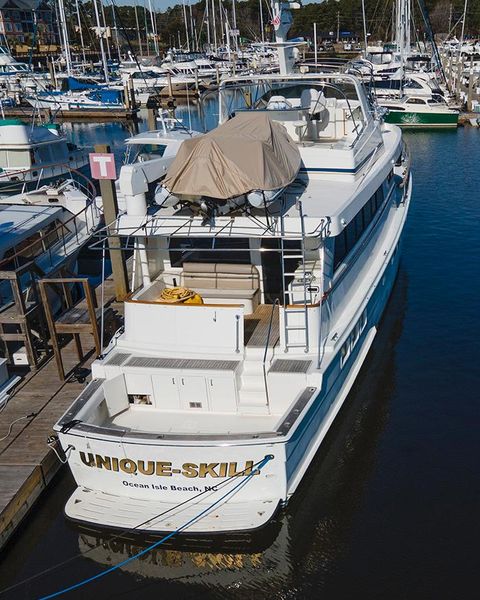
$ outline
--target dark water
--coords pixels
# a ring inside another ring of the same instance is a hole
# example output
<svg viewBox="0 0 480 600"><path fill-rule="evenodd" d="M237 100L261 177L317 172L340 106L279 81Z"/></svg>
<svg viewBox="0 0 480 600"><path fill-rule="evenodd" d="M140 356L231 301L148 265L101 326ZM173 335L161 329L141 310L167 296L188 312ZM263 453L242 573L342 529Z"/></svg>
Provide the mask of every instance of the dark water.
<svg viewBox="0 0 480 600"><path fill-rule="evenodd" d="M188 538L161 549L66 597L215 599L222 598L294 599L298 598L453 599L477 597L480 484L479 388L480 208L480 132L470 129L447 132L417 132L407 135L413 158L415 180L413 201L406 232L401 270L378 337L348 399L289 507L255 539L218 538L209 544ZM0 597L30 600L89 577L137 552L148 540L111 540L112 535L75 530L62 516L63 505L75 485L65 470L3 553L0 569L0 588L20 582L79 553L89 552L59 568ZM118 123L93 129L95 136L114 143L118 153L125 133ZM83 124L75 133L90 139L93 131Z"/></svg>

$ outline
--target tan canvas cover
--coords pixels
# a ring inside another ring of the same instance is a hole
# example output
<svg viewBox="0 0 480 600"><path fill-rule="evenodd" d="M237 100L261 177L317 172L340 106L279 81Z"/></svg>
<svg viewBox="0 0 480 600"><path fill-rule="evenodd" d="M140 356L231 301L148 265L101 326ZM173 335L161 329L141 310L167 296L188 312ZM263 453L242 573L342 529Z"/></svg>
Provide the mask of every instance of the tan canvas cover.
<svg viewBox="0 0 480 600"><path fill-rule="evenodd" d="M297 147L282 125L271 120L265 112L243 112L205 135L185 140L182 144L164 179L164 186L174 195L205 196L220 199L227 199L256 190L273 190L284 187L294 180L300 168L301 158Z"/></svg>

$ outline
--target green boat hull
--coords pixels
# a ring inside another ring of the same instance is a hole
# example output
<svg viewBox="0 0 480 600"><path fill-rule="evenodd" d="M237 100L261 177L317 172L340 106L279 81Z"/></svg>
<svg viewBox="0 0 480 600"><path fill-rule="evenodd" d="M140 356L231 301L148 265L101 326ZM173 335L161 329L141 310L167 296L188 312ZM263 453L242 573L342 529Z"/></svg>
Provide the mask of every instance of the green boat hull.
<svg viewBox="0 0 480 600"><path fill-rule="evenodd" d="M403 111L397 111L393 109L389 111L385 118L385 122L398 125L398 126L406 128L417 128L448 127L457 127L458 123L458 113L454 112L448 113L443 112L433 113Z"/></svg>

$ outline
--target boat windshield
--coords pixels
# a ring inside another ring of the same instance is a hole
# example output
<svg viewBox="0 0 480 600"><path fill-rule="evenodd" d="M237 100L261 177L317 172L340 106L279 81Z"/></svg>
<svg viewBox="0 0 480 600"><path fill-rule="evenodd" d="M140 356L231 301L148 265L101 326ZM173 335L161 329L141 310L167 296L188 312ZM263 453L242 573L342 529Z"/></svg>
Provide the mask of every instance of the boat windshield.
<svg viewBox="0 0 480 600"><path fill-rule="evenodd" d="M129 144L129 149L128 156L126 160L126 164L131 164L137 162L144 162L156 158L162 158L167 147L165 144L142 143L140 144Z"/></svg>
<svg viewBox="0 0 480 600"><path fill-rule="evenodd" d="M250 82L228 83L221 92L221 103L220 122L224 122L240 111L251 110L265 110L272 99L277 101L281 98L284 104L277 109L288 110L297 110L301 106L303 93L308 91L315 90L322 94L324 98L350 101L358 99L358 93L353 81L348 79L335 81L334 83L312 78L312 80L280 80L269 79Z"/></svg>

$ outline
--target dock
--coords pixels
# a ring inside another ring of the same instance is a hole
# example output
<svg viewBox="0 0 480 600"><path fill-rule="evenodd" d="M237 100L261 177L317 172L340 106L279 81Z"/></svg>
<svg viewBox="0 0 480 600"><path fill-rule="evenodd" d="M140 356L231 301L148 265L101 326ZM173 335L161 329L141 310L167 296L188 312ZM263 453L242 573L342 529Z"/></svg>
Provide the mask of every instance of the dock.
<svg viewBox="0 0 480 600"><path fill-rule="evenodd" d="M6 108L4 110L5 118L21 118L30 120L35 117L50 122L52 115L55 121L73 122L86 120L91 121L106 122L116 120L132 120L137 118L138 109L123 109L123 108L103 110L84 109L74 110L60 111L53 113L48 109L34 109L30 106L24 107Z"/></svg>
<svg viewBox="0 0 480 600"><path fill-rule="evenodd" d="M47 444L47 438L53 434L52 426L86 385L68 376L77 367L88 369L95 357L93 336L85 334L81 335L85 358L79 365L74 338L62 348L62 355L67 377L64 381L60 380L53 354L36 370L32 370L18 385L0 414L0 490L0 550L5 545L23 519L32 508L42 492L48 485L62 466L54 451ZM108 277L105 282L104 289L105 305L113 308L119 315L123 315L123 304L114 302L114 288L113 277ZM100 300L101 285L94 290L98 301ZM61 456L61 449L57 446Z"/></svg>

